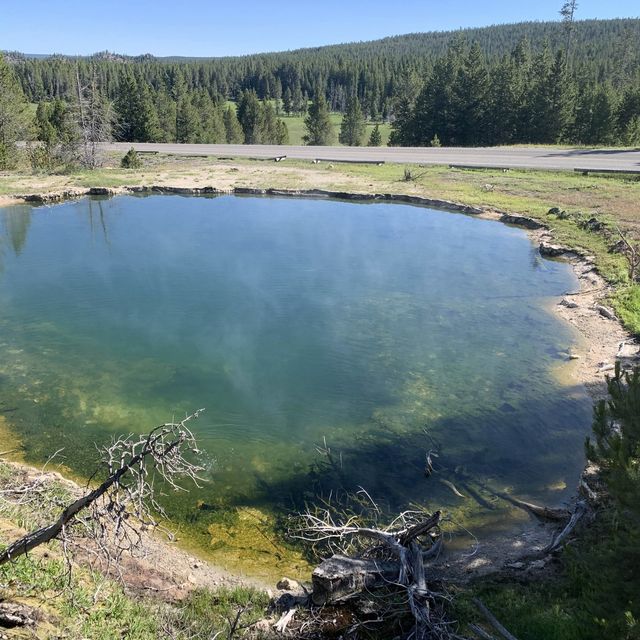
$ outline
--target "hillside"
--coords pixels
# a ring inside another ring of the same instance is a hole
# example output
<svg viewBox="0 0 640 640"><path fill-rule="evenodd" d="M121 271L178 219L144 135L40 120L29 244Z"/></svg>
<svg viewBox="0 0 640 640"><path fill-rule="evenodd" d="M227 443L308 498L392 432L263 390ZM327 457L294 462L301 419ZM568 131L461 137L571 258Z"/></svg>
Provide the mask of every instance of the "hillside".
<svg viewBox="0 0 640 640"><path fill-rule="evenodd" d="M527 38L533 52L539 51L547 41L552 51L565 45L565 36L561 22L525 22L445 32L416 33L375 40L237 57L211 58L157 58L148 54L134 57L105 52L82 58L56 55L46 57L11 53L6 57L13 62L24 91L32 102L65 95L71 82L72 68L79 61L81 73L88 74L89 65L99 65L99 75L112 98L117 84L114 77L126 66L134 67L155 89L163 82L170 82L180 71L189 89L204 88L212 95L234 97L243 89L254 88L260 97L279 97L287 88L311 95L318 84L326 86L333 107L338 108L340 88L356 86L361 98L373 94L380 102L393 94L401 74L411 70L423 75L438 57L444 54L453 40L460 37L478 44L489 60L494 60L511 52L522 39ZM640 19L626 19L577 21L573 26L571 68L601 80L614 77L620 66L638 68L640 59Z"/></svg>

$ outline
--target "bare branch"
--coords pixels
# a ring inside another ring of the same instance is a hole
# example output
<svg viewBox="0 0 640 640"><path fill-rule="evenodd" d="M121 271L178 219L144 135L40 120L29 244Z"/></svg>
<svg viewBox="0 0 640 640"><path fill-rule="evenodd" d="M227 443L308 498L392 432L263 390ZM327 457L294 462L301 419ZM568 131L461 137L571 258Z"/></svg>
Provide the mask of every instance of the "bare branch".
<svg viewBox="0 0 640 640"><path fill-rule="evenodd" d="M176 490L185 490L178 482L186 478L197 484L201 480L197 474L203 469L185 457L184 452L199 453L194 438L186 423L195 418L204 410L199 410L179 422L160 425L143 437L119 437L100 451L108 472L106 479L94 489L66 506L53 523L29 533L13 543L0 554L0 565L28 553L35 548L54 539L61 539L65 551L75 529L94 541L97 549L110 563L124 551L132 552L141 547L141 538L144 528L157 526L153 513L163 514L162 508L156 500L155 485L159 482ZM22 491L18 487L13 493Z"/></svg>

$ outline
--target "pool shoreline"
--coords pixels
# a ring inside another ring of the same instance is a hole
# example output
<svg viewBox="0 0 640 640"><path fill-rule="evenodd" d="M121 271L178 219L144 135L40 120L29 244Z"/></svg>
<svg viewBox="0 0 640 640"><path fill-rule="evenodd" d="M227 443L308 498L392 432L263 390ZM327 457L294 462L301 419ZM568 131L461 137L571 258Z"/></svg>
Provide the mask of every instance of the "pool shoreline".
<svg viewBox="0 0 640 640"><path fill-rule="evenodd" d="M553 245L553 232L534 219L498 211L481 209L454 202L399 194L374 194L317 190L255 189L245 187L221 190L210 187L199 188L177 187L136 187L74 189L66 191L19 196L0 202L0 206L21 202L37 204L51 204L88 196L112 197L118 195L168 194L190 196L248 195L253 196L335 199L364 202L394 202L429 207L505 223L523 228L532 242L541 248L541 253L551 254L549 247L554 247L557 256L571 264L579 284L579 291L567 292L566 300L571 302L578 301L576 306L569 304L552 304L552 312L570 325L583 339L583 344L567 358L573 362L568 377L571 384L584 386L592 399L601 398L605 391L605 374L620 352L619 345L630 338L619 322L607 318L594 307L613 290L595 271L592 259L573 250ZM505 560L513 563L513 557Z"/></svg>

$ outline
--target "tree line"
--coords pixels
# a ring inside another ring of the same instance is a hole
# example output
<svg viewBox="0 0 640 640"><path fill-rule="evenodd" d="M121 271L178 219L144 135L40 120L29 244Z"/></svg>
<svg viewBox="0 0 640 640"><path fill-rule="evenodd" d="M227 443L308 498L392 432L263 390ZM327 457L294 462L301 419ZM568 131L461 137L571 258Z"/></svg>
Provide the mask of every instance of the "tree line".
<svg viewBox="0 0 640 640"><path fill-rule="evenodd" d="M640 20L598 20L573 22L573 12L569 22L527 23L443 34L413 34L374 42L331 46L291 52L205 60L156 59L150 56L131 58L104 53L88 58L51 57L34 59L10 53L0 65L0 165L17 139L37 138L59 152L82 139L85 148L101 133L121 141L152 142L286 144L289 136L283 115L305 114L306 144L332 144L337 138L343 145L381 144L379 127L365 140L364 120L392 123L391 145L486 145L520 143L640 144ZM342 126L336 137L328 112L343 112ZM30 121L29 102L38 104L35 121Z"/></svg>
<svg viewBox="0 0 640 640"><path fill-rule="evenodd" d="M22 88L30 103L68 97L75 89L77 68L82 83L87 85L95 74L99 87L109 100L115 101L121 91L120 86L132 69L153 96L164 93L175 96L183 87L188 93L203 89L214 100L220 97L237 101L245 90L254 90L260 100L282 101L285 113L305 113L317 87L321 87L331 111L345 112L350 97L355 95L367 117L374 121L391 118L392 102L399 92L407 73L423 77L431 72L456 38L477 43L491 68L505 55L526 38L533 52L540 52L547 42L551 52L564 47L566 42L565 25L561 22L529 22L449 32L434 32L393 37L371 42L353 43L292 51L213 59L155 58L149 55L130 57L104 52L88 58L74 58L57 55L45 58L28 58L18 54L8 55ZM572 51L567 63L569 75L599 84L610 83L618 87L630 70L635 69L636 81L640 64L640 19L572 21Z"/></svg>
<svg viewBox="0 0 640 640"><path fill-rule="evenodd" d="M426 146L433 144L452 146L471 146L522 143L549 143L614 144L635 145L640 143L640 80L637 66L618 69L618 77L601 80L572 72L569 62L570 51L566 47L553 52L547 44L535 54L525 39L509 53L493 64L478 46L457 38L422 80L412 73L406 74L396 97L393 127L390 144L402 146Z"/></svg>

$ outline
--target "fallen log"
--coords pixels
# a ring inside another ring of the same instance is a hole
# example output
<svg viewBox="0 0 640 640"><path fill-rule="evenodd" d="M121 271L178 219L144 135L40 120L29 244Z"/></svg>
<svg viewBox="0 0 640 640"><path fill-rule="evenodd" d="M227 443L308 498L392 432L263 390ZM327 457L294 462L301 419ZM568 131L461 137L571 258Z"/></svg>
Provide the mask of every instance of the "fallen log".
<svg viewBox="0 0 640 640"><path fill-rule="evenodd" d="M559 508L553 508L524 501L504 493L497 493L498 496L516 506L523 509L544 520L561 521L568 519L570 517L570 513L567 509Z"/></svg>

